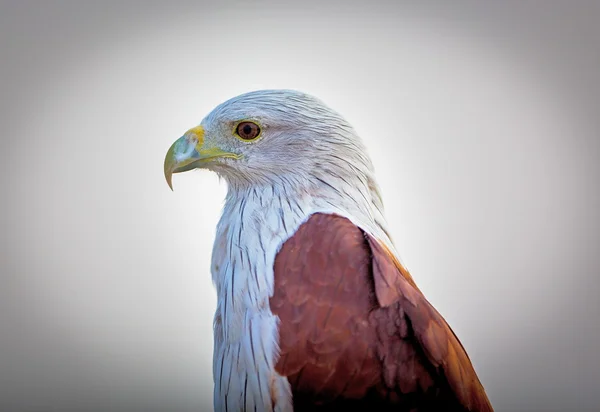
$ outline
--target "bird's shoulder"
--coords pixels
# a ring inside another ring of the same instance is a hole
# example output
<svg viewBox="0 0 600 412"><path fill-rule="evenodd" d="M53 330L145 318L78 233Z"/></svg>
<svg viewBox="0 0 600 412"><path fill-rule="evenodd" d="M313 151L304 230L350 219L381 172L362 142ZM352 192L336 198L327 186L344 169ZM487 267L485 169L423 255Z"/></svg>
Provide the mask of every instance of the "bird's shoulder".
<svg viewBox="0 0 600 412"><path fill-rule="evenodd" d="M383 244L359 228L346 218L337 215L316 213L300 226L294 235L283 244L275 259L274 270L274 293L269 302L272 312L279 317L279 357L276 368L281 375L287 376L292 388L295 410L322 408L328 410L345 409L349 407L412 410L458 410L491 411L491 405L464 349L446 322L421 293L409 273Z"/></svg>

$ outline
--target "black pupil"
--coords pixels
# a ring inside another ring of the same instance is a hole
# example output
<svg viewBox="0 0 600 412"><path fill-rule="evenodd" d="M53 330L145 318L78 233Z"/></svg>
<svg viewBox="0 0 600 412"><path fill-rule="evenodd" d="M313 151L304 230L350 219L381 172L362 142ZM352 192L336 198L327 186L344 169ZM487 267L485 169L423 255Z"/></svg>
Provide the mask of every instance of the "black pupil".
<svg viewBox="0 0 600 412"><path fill-rule="evenodd" d="M243 133L246 135L251 135L253 130L253 128L248 124L247 124L243 126Z"/></svg>

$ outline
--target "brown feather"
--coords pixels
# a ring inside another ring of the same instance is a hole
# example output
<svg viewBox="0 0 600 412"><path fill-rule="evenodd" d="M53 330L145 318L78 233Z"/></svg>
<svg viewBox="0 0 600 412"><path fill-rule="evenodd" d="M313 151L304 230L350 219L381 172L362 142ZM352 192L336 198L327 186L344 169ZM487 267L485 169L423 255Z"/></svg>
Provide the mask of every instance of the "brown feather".
<svg viewBox="0 0 600 412"><path fill-rule="evenodd" d="M292 388L295 410L339 410L351 408L358 410L433 411L492 411L492 407L463 347L443 318L427 301L408 272L383 244L362 231L347 219L336 215L313 214L284 245L276 256L274 271L275 283L274 294L270 300L271 311L280 318L279 334L280 355L276 367L279 374L287 376Z"/></svg>

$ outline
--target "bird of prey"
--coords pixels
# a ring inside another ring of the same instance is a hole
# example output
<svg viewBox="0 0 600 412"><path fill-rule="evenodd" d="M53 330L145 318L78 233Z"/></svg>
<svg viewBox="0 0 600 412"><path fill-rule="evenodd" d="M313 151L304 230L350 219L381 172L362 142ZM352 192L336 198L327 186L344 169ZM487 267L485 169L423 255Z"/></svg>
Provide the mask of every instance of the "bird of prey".
<svg viewBox="0 0 600 412"><path fill-rule="evenodd" d="M361 411L492 411L492 406L463 346L441 315L429 303L399 259L386 224L381 194L365 146L347 120L313 96L293 90L262 90L240 95L220 104L197 125L173 143L166 155L164 166L165 178L172 189L172 174L198 168L213 170L226 181L228 188L223 212L217 227L210 270L219 297L214 320L214 407L216 411Z"/></svg>

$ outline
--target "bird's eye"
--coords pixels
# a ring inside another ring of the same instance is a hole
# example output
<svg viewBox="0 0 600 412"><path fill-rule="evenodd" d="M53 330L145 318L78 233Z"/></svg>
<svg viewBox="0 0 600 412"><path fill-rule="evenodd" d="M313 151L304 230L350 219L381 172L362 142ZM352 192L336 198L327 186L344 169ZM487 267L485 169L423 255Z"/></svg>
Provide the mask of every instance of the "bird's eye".
<svg viewBox="0 0 600 412"><path fill-rule="evenodd" d="M261 129L255 122L245 121L238 124L235 132L241 139L246 140L251 140L255 139L260 135Z"/></svg>

